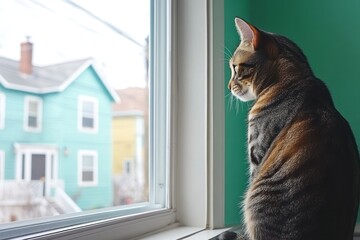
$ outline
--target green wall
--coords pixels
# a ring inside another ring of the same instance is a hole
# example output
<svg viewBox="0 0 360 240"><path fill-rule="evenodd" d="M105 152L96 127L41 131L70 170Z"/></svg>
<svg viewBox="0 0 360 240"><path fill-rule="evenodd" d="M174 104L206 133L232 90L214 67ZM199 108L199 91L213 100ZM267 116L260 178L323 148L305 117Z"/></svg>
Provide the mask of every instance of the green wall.
<svg viewBox="0 0 360 240"><path fill-rule="evenodd" d="M360 76L359 72L360 48L360 1L356 0L337 1L333 0L320 0L316 1L310 0L295 1L281 0L272 1L262 0L225 0L225 47L231 51L235 49L239 39L234 24L234 16L240 16L261 29L285 35L294 41L302 48L310 63L316 76L323 80L331 91L336 107L350 123L359 145L360 141ZM246 177L247 165L245 144L246 134L245 118L250 105L239 102L238 110L234 102L232 109L228 108L232 98L228 94L227 88L225 88L226 104L226 157L226 197L225 220L226 225L239 224L241 217L239 210L239 201L243 196L246 183ZM230 76L230 72L226 62L225 87Z"/></svg>
<svg viewBox="0 0 360 240"><path fill-rule="evenodd" d="M225 86L224 84L225 92L225 160L225 225L234 225L239 224L242 215L240 211L239 204L242 200L243 194L247 185L248 173L247 175L248 169L246 147L246 118L249 107L245 104L236 101L229 93L227 86L231 74L228 66L229 52L233 52L239 43L240 39L235 29L234 18L237 16L242 16L245 18L249 18L249 5L246 1L226 0L224 2L225 17L224 21L225 47Z"/></svg>

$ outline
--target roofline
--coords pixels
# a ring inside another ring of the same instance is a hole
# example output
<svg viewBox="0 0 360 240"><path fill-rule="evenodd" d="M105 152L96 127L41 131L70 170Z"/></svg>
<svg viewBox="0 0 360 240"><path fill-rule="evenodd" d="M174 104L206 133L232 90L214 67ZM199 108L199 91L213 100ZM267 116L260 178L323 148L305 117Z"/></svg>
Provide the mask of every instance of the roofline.
<svg viewBox="0 0 360 240"><path fill-rule="evenodd" d="M84 70L90 66L92 66L96 73L100 78L105 87L115 102L118 103L120 102L120 99L118 95L114 89L110 86L101 70L96 66L94 58L90 58L79 68L62 84L57 88L59 90L56 92L61 92L65 90Z"/></svg>
<svg viewBox="0 0 360 240"><path fill-rule="evenodd" d="M117 111L113 112L112 116L116 118L117 117L127 117L131 116L138 117L143 117L144 115L143 111L137 110L126 110L124 111Z"/></svg>
<svg viewBox="0 0 360 240"><path fill-rule="evenodd" d="M116 103L120 103L120 98L118 94L117 94L115 90L109 83L102 70L97 66L96 62L92 59L90 59L91 63L90 63L91 65L94 69L97 74L98 74L106 88Z"/></svg>
<svg viewBox="0 0 360 240"><path fill-rule="evenodd" d="M100 78L101 81L104 85L106 89L115 102L118 103L120 102L120 98L116 92L109 84L106 80L104 76L96 65L94 59L90 58L80 67L67 79L60 85L56 87L40 88L26 87L22 85L9 83L0 73L0 82L5 88L9 89L16 90L38 94L44 94L58 92L63 92L84 70L90 66L92 66L94 69L96 73Z"/></svg>

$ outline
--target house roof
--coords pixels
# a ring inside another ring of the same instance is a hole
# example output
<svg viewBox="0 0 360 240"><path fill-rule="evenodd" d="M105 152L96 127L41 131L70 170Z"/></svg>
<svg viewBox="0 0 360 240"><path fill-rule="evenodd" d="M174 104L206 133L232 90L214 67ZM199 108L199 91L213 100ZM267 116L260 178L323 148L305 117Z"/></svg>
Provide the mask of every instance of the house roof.
<svg viewBox="0 0 360 240"><path fill-rule="evenodd" d="M116 103L120 100L117 94L106 81L99 70L96 66L94 60L90 58L86 59L39 67L40 66L33 66L33 73L30 75L25 75L19 72L19 62L14 60L8 59L0 56L0 82L4 87L9 89L34 93L41 94L60 92L64 91L84 70L90 66L92 66L107 90Z"/></svg>
<svg viewBox="0 0 360 240"><path fill-rule="evenodd" d="M121 102L116 104L113 104L113 110L114 116L133 115L143 115L147 113L148 111L148 103L149 105L148 96L148 88L130 87L132 88L121 89L116 91L119 96L121 96Z"/></svg>

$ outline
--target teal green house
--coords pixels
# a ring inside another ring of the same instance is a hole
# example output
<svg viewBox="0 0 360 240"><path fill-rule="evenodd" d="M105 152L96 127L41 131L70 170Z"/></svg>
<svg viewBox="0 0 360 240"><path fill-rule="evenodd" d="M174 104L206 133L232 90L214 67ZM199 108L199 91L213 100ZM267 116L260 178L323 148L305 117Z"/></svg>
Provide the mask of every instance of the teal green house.
<svg viewBox="0 0 360 240"><path fill-rule="evenodd" d="M113 194L111 174L112 173L111 110L112 104L118 101L118 96L105 81L92 59L87 59L40 67L31 65L32 45L29 41L21 44L21 55L20 62L0 57L0 184L3 191L0 195L0 208L21 206L24 188L30 191L29 196L33 199L41 197L47 201L47 206L53 206L53 211L57 210L57 214L112 206ZM11 189L11 194L6 194L6 189Z"/></svg>

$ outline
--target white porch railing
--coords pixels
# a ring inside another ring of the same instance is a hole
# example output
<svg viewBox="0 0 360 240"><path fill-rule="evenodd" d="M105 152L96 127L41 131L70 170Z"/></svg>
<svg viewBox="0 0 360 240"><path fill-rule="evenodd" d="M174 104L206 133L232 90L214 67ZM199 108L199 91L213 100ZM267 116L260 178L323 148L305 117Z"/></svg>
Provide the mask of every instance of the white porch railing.
<svg viewBox="0 0 360 240"><path fill-rule="evenodd" d="M62 188L57 187L56 189L55 187L55 194L53 198L54 202L61 208L64 213L80 212L82 211L80 207L69 197Z"/></svg>
<svg viewBox="0 0 360 240"><path fill-rule="evenodd" d="M0 182L0 223L34 218L46 216L52 216L65 213L79 212L81 210L71 198L67 195L63 189L63 181L54 182L50 185L51 191L49 196L45 196L46 191L45 188L45 183L42 181L4 180Z"/></svg>

